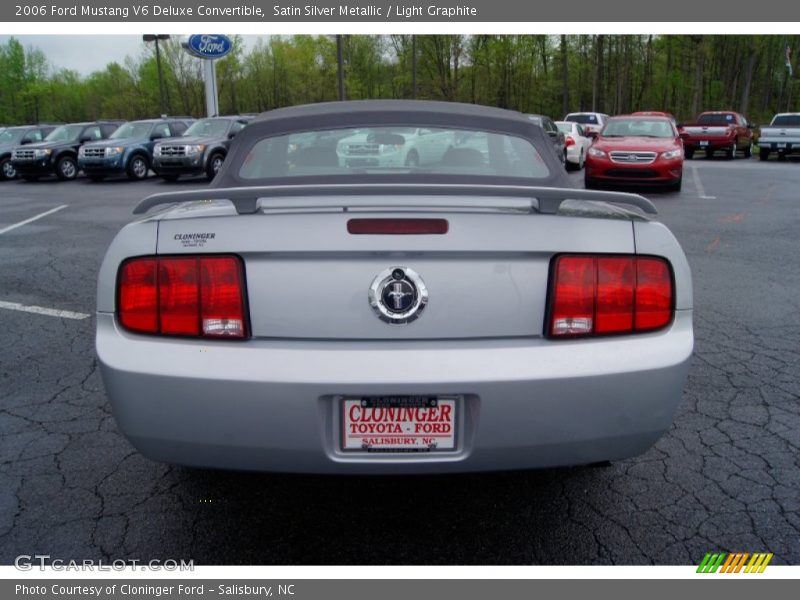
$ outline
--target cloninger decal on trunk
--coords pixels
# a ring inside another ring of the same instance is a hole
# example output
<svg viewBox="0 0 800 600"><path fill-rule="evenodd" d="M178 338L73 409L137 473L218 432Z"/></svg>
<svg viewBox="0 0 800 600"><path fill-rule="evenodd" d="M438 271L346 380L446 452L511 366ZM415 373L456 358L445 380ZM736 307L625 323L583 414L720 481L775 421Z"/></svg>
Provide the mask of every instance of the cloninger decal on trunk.
<svg viewBox="0 0 800 600"><path fill-rule="evenodd" d="M181 244L185 248L195 248L204 247L207 241L215 239L215 233L188 233L184 234L175 234L173 239Z"/></svg>

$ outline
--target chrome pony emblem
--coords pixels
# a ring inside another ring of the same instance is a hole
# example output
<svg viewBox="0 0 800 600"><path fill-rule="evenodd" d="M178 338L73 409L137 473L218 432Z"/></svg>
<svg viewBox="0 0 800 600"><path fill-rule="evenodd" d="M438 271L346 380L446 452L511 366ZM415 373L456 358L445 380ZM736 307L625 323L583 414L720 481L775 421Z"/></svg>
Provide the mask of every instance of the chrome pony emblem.
<svg viewBox="0 0 800 600"><path fill-rule="evenodd" d="M380 319L388 323L398 325L407 324L418 318L428 302L428 292L424 283L418 274L408 267L392 267L381 272L373 281L369 289L369 303Z"/></svg>

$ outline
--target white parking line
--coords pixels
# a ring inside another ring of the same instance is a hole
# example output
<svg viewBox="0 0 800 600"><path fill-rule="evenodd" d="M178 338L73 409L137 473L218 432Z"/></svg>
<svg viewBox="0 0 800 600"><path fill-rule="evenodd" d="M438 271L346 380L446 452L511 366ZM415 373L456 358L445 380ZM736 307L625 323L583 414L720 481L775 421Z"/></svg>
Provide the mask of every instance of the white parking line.
<svg viewBox="0 0 800 600"><path fill-rule="evenodd" d="M691 165L690 167L695 185L698 194L701 199L715 199L715 196L707 196L705 190L699 175L697 167Z"/></svg>
<svg viewBox="0 0 800 600"><path fill-rule="evenodd" d="M21 304L12 302L0 301L0 309L5 309L31 313L47 316L78 320L83 320L89 318L89 314L64 310L52 309L38 306Z"/></svg>
<svg viewBox="0 0 800 600"><path fill-rule="evenodd" d="M17 228L37 220L61 210L67 207L69 205L62 205L45 212L25 220L8 226L0 230L0 235L4 234Z"/></svg>

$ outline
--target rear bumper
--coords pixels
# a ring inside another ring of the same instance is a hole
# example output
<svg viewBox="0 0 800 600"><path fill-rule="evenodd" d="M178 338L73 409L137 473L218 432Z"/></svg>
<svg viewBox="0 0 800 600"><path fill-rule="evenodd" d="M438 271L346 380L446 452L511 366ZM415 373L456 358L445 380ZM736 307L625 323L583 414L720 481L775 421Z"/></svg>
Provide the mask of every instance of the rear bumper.
<svg viewBox="0 0 800 600"><path fill-rule="evenodd" d="M684 138L684 150L709 150L713 151L729 149L734 140L732 137L694 137L690 138Z"/></svg>
<svg viewBox="0 0 800 600"><path fill-rule="evenodd" d="M768 150L774 152L778 152L786 154L800 152L800 141L795 140L793 141L765 138L762 137L759 141L758 144L760 150Z"/></svg>
<svg viewBox="0 0 800 600"><path fill-rule="evenodd" d="M144 455L159 461L216 468L289 472L387 474L474 471L548 467L621 459L645 452L670 426L684 386L693 345L692 311L679 311L668 330L640 336L557 342L536 339L429 342L334 342L255 340L242 343L213 343L134 336L118 330L113 314L98 313L96 342L103 378L119 428ZM393 454L345 453L341 451L338 399L343 395L411 395L416 394L463 394L459 413L456 450L432 454Z"/></svg>

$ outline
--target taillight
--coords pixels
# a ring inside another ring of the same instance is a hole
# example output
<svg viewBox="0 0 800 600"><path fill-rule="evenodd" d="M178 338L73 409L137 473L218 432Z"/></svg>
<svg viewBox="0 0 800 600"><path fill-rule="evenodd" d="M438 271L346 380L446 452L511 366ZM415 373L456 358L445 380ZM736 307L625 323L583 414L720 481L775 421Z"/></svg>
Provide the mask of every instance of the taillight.
<svg viewBox="0 0 800 600"><path fill-rule="evenodd" d="M446 219L422 218L413 219L383 218L356 218L348 220L347 229L350 234L359 235L412 235L435 234L446 234L449 229L449 223Z"/></svg>
<svg viewBox="0 0 800 600"><path fill-rule="evenodd" d="M565 137L565 146L567 147L571 146L575 144L575 140L570 136L569 135Z"/></svg>
<svg viewBox="0 0 800 600"><path fill-rule="evenodd" d="M673 281L670 267L666 259L643 256L613 256L561 255L554 260L549 312L548 334L552 337L568 337L645 332L663 328L671 322L673 315Z"/></svg>
<svg viewBox="0 0 800 600"><path fill-rule="evenodd" d="M120 324L126 329L140 333L196 337L241 339L247 336L245 307L244 276L241 260L234 256L181 256L177 257L148 257L129 259L120 268L118 283L118 313Z"/></svg>

